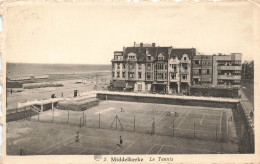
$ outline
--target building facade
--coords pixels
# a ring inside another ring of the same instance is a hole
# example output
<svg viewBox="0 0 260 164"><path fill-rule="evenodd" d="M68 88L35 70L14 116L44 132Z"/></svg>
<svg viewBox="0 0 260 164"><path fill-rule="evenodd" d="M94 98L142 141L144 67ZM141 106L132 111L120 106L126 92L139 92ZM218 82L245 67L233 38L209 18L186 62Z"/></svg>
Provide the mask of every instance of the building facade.
<svg viewBox="0 0 260 164"><path fill-rule="evenodd" d="M231 53L231 55L223 55L213 56L213 85L216 86L221 85L233 87L240 87L241 77L241 70L242 66L241 64L242 54L240 53Z"/></svg>
<svg viewBox="0 0 260 164"><path fill-rule="evenodd" d="M183 48L163 47L155 46L155 43L147 44L140 43L139 45L135 44L134 46L124 48L123 51L115 51L112 61L112 84L114 89L121 90L127 90L137 92L152 92L168 94L174 94L178 93L185 94L189 94L190 87L198 85L205 87L206 86L216 86L220 85L239 86L241 77L241 53L234 53L230 55L221 56L203 55L196 55L196 49L192 48Z"/></svg>

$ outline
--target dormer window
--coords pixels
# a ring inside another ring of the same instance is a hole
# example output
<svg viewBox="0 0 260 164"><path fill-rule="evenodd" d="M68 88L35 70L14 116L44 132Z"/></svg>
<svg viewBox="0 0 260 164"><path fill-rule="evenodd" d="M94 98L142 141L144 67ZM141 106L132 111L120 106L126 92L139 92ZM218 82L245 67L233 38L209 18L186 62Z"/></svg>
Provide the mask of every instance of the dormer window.
<svg viewBox="0 0 260 164"><path fill-rule="evenodd" d="M129 53L128 55L128 59L134 60L135 58L136 60L136 54L134 53Z"/></svg>
<svg viewBox="0 0 260 164"><path fill-rule="evenodd" d="M161 54L158 55L158 60L164 60L164 56Z"/></svg>
<svg viewBox="0 0 260 164"><path fill-rule="evenodd" d="M185 56L184 59L185 60L187 60Z"/></svg>

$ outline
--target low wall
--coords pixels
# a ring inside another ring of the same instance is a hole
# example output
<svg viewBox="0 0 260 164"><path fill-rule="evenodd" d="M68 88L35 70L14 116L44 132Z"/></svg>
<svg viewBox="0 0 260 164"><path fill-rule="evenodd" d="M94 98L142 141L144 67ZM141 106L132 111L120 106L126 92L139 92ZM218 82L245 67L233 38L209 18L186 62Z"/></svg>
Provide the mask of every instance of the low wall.
<svg viewBox="0 0 260 164"><path fill-rule="evenodd" d="M147 96L147 97L142 95L142 96L125 95L119 94L115 94L97 93L97 98L100 100L109 100L126 101L135 102L152 103L167 104L178 105L197 106L213 107L226 108L236 108L238 103L236 102L227 102L215 101L199 100L181 99L165 97L155 97Z"/></svg>
<svg viewBox="0 0 260 164"><path fill-rule="evenodd" d="M250 124L246 115L243 109L241 104L239 103L237 107L238 108L232 108L235 123L236 127L237 140L239 147L239 151L242 153L254 153L255 151L255 145L254 140L255 142L254 135L254 130Z"/></svg>

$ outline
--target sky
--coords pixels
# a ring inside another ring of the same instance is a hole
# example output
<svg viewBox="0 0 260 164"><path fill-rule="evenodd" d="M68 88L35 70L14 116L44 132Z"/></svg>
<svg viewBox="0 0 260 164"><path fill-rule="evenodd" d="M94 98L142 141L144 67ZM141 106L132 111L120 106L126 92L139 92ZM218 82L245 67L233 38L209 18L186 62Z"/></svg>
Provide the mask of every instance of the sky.
<svg viewBox="0 0 260 164"><path fill-rule="evenodd" d="M72 4L63 3L47 4L10 6L6 12L4 20L4 25L6 37L6 61L11 62L34 63L57 63L80 64L110 64L114 51L122 50L124 46L133 46L133 42L140 43L151 43L155 42L157 46L170 46L178 48L196 48L198 52L208 55L216 53L221 53L228 54L234 52L238 52L243 53L243 60L253 60L254 56L255 35L260 33L255 23L257 15L252 5L246 2L237 3L228 4L217 3L205 4L190 4L180 5L163 3L151 4L121 3L104 3L101 5L96 3Z"/></svg>

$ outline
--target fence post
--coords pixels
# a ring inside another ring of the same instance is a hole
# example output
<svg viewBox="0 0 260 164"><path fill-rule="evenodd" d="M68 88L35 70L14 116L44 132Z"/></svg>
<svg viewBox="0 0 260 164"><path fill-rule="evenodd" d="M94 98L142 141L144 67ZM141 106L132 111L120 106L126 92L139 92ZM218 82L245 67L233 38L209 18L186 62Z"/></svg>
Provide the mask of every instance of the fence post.
<svg viewBox="0 0 260 164"><path fill-rule="evenodd" d="M52 123L54 123L54 109L52 107Z"/></svg>
<svg viewBox="0 0 260 164"><path fill-rule="evenodd" d="M16 122L18 119L18 111L16 107Z"/></svg>
<svg viewBox="0 0 260 164"><path fill-rule="evenodd" d="M69 108L68 110L68 114L67 125L69 124Z"/></svg>
<svg viewBox="0 0 260 164"><path fill-rule="evenodd" d="M195 137L195 119L194 121L194 139Z"/></svg>
<svg viewBox="0 0 260 164"><path fill-rule="evenodd" d="M99 114L99 129L100 127L100 112Z"/></svg>
<svg viewBox="0 0 260 164"><path fill-rule="evenodd" d="M173 138L174 136L174 117L173 119Z"/></svg>
<svg viewBox="0 0 260 164"><path fill-rule="evenodd" d="M83 127L85 123L84 111L83 109Z"/></svg>
<svg viewBox="0 0 260 164"><path fill-rule="evenodd" d="M117 114L116 116L116 131L117 129Z"/></svg>
<svg viewBox="0 0 260 164"><path fill-rule="evenodd" d="M135 131L135 115L134 117L134 133Z"/></svg>
<svg viewBox="0 0 260 164"><path fill-rule="evenodd" d="M217 136L218 124L216 126L216 142L217 140Z"/></svg>
<svg viewBox="0 0 260 164"><path fill-rule="evenodd" d="M38 123L39 121L39 111L38 113Z"/></svg>

